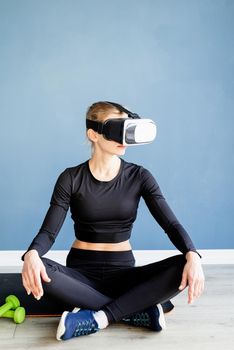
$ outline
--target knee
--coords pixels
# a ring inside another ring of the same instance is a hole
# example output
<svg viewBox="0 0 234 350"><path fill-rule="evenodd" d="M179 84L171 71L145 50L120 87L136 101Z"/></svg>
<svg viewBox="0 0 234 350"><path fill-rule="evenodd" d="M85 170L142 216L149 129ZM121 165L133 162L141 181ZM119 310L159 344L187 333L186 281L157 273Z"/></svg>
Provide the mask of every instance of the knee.
<svg viewBox="0 0 234 350"><path fill-rule="evenodd" d="M184 255L183 254L179 254L181 255L178 255L178 263L183 269L185 265L187 260L186 259Z"/></svg>
<svg viewBox="0 0 234 350"><path fill-rule="evenodd" d="M175 270L182 274L184 267L186 263L186 259L184 255L182 254L178 255L177 255L173 257L173 264L172 264Z"/></svg>
<svg viewBox="0 0 234 350"><path fill-rule="evenodd" d="M43 288L46 294L49 293L49 295L52 290L53 292L55 281L57 280L56 273L57 270L56 263L49 259L43 257L41 259L44 265L46 272L47 276L50 278L50 282L46 281L43 278L42 281Z"/></svg>
<svg viewBox="0 0 234 350"><path fill-rule="evenodd" d="M47 273L49 277L58 270L58 264L54 261L47 258L42 257L41 259L43 263L46 270L46 274Z"/></svg>
<svg viewBox="0 0 234 350"><path fill-rule="evenodd" d="M50 259L43 257L41 257L41 260L44 265L46 269L47 271L47 269L52 267L53 265L52 266L52 261Z"/></svg>
<svg viewBox="0 0 234 350"><path fill-rule="evenodd" d="M182 254L178 254L180 255L176 255L171 258L176 265L179 265L184 266L186 262L186 259L184 255Z"/></svg>
<svg viewBox="0 0 234 350"><path fill-rule="evenodd" d="M186 261L185 255L181 254L179 255L177 255L177 256L179 263L182 263L180 264L185 265Z"/></svg>

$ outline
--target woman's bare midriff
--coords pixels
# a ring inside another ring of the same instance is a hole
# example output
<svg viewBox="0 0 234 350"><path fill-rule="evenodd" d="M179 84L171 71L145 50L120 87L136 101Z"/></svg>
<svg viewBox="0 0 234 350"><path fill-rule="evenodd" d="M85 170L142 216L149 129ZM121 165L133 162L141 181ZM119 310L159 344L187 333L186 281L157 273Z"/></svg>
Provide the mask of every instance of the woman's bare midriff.
<svg viewBox="0 0 234 350"><path fill-rule="evenodd" d="M128 251L132 249L130 244L129 240L123 242L117 243L96 243L84 242L76 239L73 244L72 247L72 248L88 250L105 251Z"/></svg>

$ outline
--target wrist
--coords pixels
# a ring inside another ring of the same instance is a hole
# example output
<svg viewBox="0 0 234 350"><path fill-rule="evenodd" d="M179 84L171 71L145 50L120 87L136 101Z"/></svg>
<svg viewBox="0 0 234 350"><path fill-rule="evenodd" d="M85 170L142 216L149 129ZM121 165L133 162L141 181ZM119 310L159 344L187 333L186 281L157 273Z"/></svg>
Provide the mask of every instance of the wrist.
<svg viewBox="0 0 234 350"><path fill-rule="evenodd" d="M185 257L187 261L196 260L200 260L200 257L198 253L194 251L188 251L185 256Z"/></svg>
<svg viewBox="0 0 234 350"><path fill-rule="evenodd" d="M24 259L24 260L31 257L32 256L38 256L39 258L39 255L37 251L38 250L33 249L31 250L30 250L25 254Z"/></svg>

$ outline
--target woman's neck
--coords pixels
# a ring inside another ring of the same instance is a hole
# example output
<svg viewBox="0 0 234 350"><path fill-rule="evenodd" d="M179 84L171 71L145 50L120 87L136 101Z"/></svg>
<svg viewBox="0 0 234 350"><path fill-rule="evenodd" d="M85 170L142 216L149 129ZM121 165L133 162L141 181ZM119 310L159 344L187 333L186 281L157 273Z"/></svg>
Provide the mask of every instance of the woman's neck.
<svg viewBox="0 0 234 350"><path fill-rule="evenodd" d="M113 179L119 172L121 161L119 157L111 155L98 155L94 153L89 161L89 166L90 170L94 177L101 181L109 181Z"/></svg>

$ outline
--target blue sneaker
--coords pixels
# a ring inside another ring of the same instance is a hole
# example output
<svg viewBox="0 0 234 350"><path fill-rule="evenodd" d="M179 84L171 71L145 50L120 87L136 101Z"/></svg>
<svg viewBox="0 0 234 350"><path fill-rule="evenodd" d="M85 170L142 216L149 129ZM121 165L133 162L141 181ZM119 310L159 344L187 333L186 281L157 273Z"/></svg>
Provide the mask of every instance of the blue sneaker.
<svg viewBox="0 0 234 350"><path fill-rule="evenodd" d="M149 328L154 331L158 332L166 328L165 320L163 311L162 307L159 303L158 305L150 307L147 309L137 313L135 313L121 320L125 323L134 326L139 326Z"/></svg>
<svg viewBox="0 0 234 350"><path fill-rule="evenodd" d="M89 334L97 332L99 330L98 325L96 321L93 316L93 312L89 310L80 310L82 311L74 312L70 312L66 311L62 314L58 327L56 336L57 340L67 340L73 337L76 337L84 335L89 335Z"/></svg>

